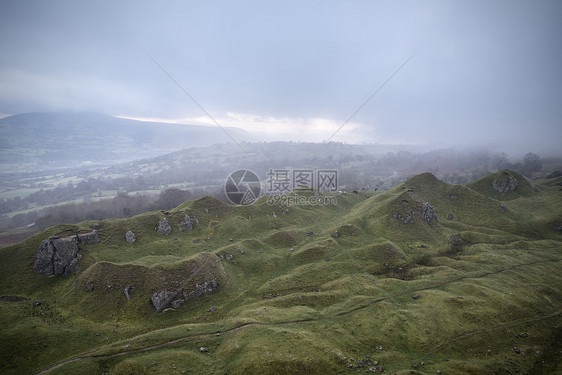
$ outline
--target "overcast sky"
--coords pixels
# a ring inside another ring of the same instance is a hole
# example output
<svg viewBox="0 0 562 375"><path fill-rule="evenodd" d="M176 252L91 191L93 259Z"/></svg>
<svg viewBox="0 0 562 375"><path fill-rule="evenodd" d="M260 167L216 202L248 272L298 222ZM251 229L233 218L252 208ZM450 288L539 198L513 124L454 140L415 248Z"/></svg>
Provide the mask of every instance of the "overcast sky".
<svg viewBox="0 0 562 375"><path fill-rule="evenodd" d="M271 139L325 141L409 58L413 58L331 139L335 141L449 145L460 144L496 144L498 149L519 148L540 153L560 149L562 130L562 1L261 1L0 1L0 113L19 113L35 111L91 111L126 117L204 124L212 122L151 60L150 55L223 126L238 126Z"/></svg>

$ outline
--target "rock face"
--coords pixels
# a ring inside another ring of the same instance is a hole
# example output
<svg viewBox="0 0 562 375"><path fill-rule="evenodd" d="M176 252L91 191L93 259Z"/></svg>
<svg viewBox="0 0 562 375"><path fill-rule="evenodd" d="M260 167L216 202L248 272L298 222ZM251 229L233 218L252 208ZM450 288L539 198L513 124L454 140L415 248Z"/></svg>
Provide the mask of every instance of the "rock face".
<svg viewBox="0 0 562 375"><path fill-rule="evenodd" d="M167 219L165 218L163 218L159 223L157 230L158 234L163 235L168 235L170 234L172 229Z"/></svg>
<svg viewBox="0 0 562 375"><path fill-rule="evenodd" d="M186 291L182 289L176 291L164 289L154 292L151 297L151 301L157 312L160 312L170 305L174 308L179 308L187 299L198 297L204 294L209 294L215 292L218 286L216 279L212 279L211 281L200 284L196 284L192 291Z"/></svg>
<svg viewBox="0 0 562 375"><path fill-rule="evenodd" d="M128 243L134 243L136 241L136 237L134 233L132 231L128 231L125 235L125 238Z"/></svg>
<svg viewBox="0 0 562 375"><path fill-rule="evenodd" d="M516 178L506 173L507 180L503 181L495 180L492 183L492 185L493 189L501 193L505 193L506 192L515 190L518 184L518 182Z"/></svg>
<svg viewBox="0 0 562 375"><path fill-rule="evenodd" d="M189 215L186 215L182 221L180 223L181 226L185 226L188 230L192 230L194 225L194 224Z"/></svg>
<svg viewBox="0 0 562 375"><path fill-rule="evenodd" d="M66 276L77 270L77 263L81 256L78 252L78 248L76 240L78 238L75 236L61 239L57 237L52 237L48 240L43 240L36 254L36 259L33 266L33 270L38 273L46 275L56 275L63 274Z"/></svg>
<svg viewBox="0 0 562 375"><path fill-rule="evenodd" d="M92 244L100 242L100 239L96 230L93 231L85 234L78 234L77 236L77 240L81 242L79 243L86 244Z"/></svg>

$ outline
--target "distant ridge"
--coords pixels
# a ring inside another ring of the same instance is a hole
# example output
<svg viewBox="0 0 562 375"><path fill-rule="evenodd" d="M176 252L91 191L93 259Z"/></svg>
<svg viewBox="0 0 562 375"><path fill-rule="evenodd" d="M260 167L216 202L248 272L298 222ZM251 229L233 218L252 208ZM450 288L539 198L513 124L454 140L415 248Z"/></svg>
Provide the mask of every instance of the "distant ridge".
<svg viewBox="0 0 562 375"><path fill-rule="evenodd" d="M207 146L218 143L227 143L231 141L222 135L220 129L208 126L188 125L138 121L129 119L124 119L97 113L50 112L34 112L14 115L0 119L0 147L4 152L0 163L10 163L16 158L20 164L50 163L62 166L74 165L86 162L93 163L136 159L158 155L194 146ZM236 139L244 140L246 134L242 129L228 128L229 133Z"/></svg>

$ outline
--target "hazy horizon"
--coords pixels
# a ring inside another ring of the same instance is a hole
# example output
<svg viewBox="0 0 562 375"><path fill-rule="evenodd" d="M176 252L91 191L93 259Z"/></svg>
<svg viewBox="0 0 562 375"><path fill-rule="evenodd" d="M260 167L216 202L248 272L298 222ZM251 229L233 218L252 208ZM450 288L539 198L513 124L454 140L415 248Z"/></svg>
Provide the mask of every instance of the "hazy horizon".
<svg viewBox="0 0 562 375"><path fill-rule="evenodd" d="M562 66L561 24L562 4L555 1L462 1L453 3L441 1L407 2L287 2L267 5L259 2L151 3L79 3L68 1L3 2L0 6L0 114L51 111L86 111L142 120L215 126L213 118L222 126L242 128L260 139L320 142L328 140L351 143L407 144L466 147L498 147L498 151L556 153L562 138L561 77L558 66ZM156 64L160 66L212 116L211 120ZM384 85L370 101L365 101ZM358 110L351 120L334 134Z"/></svg>

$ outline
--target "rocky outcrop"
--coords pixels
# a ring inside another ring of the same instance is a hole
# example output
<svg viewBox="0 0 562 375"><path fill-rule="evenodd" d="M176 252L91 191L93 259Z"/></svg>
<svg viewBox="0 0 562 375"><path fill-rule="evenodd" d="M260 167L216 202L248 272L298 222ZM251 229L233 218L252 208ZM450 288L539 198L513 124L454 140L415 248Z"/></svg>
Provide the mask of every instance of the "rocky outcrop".
<svg viewBox="0 0 562 375"><path fill-rule="evenodd" d="M160 312L166 308L176 297L181 292L174 291L170 291L165 289L155 292L151 297L151 301L157 312Z"/></svg>
<svg viewBox="0 0 562 375"><path fill-rule="evenodd" d="M398 213L394 213L393 216L396 219L401 220L405 224L414 224L414 216L418 216L422 218L426 222L428 223L434 220L439 222L439 218L436 213L435 208L427 202L425 202L418 206L418 210L415 209L411 211L402 214Z"/></svg>
<svg viewBox="0 0 562 375"><path fill-rule="evenodd" d="M93 231L88 233L82 234L78 234L77 236L77 240L82 244L92 244L100 242L100 239L98 235L97 230L93 230Z"/></svg>
<svg viewBox="0 0 562 375"><path fill-rule="evenodd" d="M46 275L56 275L63 274L67 276L77 270L77 263L81 256L78 252L77 237L75 236L64 238L59 238L55 236L43 241L42 242L36 254L36 259L33 266L33 270L38 273Z"/></svg>
<svg viewBox="0 0 562 375"><path fill-rule="evenodd" d="M129 285L130 286L126 286L125 290L124 288L124 293L127 299L128 300L132 299L130 294L134 289L134 287Z"/></svg>
<svg viewBox="0 0 562 375"><path fill-rule="evenodd" d="M187 299L198 297L204 294L209 294L215 292L218 286L216 279L212 279L211 281L200 284L196 284L192 291L186 291L182 289L178 291L163 289L154 292L151 297L151 301L157 312L161 312L171 305L174 308L179 308Z"/></svg>
<svg viewBox="0 0 562 375"><path fill-rule="evenodd" d="M194 225L194 224L189 215L186 215L182 221L180 222L180 226L184 226L185 227L189 230L192 230Z"/></svg>
<svg viewBox="0 0 562 375"><path fill-rule="evenodd" d="M157 230L158 234L163 235L168 235L170 234L172 229L167 219L166 218L162 218L164 219L160 220Z"/></svg>
<svg viewBox="0 0 562 375"><path fill-rule="evenodd" d="M420 215L424 221L428 222L428 223L433 220L438 221L439 221L439 219L437 215L434 207L429 204L429 202L424 202L422 205Z"/></svg>
<svg viewBox="0 0 562 375"><path fill-rule="evenodd" d="M499 181L501 180L496 180L492 181L492 185L493 189L501 193L504 193L515 190L518 184L518 180L514 177L506 173L504 174L507 180Z"/></svg>
<svg viewBox="0 0 562 375"><path fill-rule="evenodd" d="M125 235L125 238L128 243L134 243L136 241L136 237L134 233L132 231L128 231Z"/></svg>

